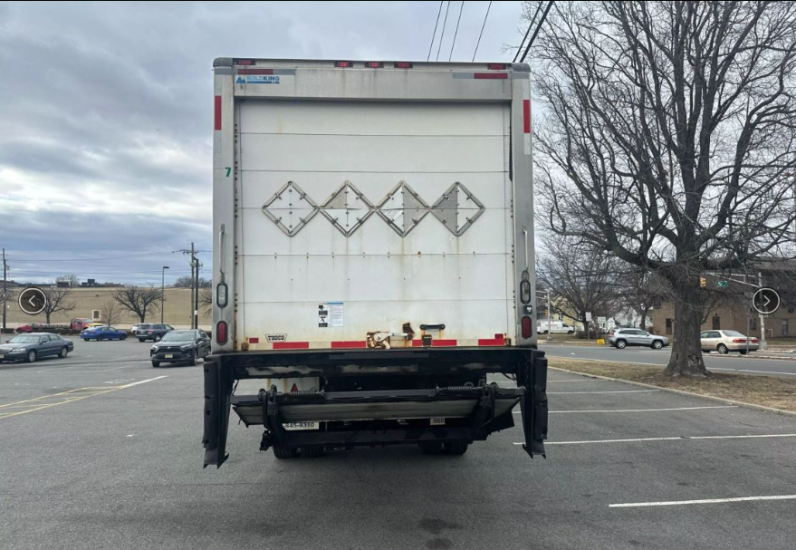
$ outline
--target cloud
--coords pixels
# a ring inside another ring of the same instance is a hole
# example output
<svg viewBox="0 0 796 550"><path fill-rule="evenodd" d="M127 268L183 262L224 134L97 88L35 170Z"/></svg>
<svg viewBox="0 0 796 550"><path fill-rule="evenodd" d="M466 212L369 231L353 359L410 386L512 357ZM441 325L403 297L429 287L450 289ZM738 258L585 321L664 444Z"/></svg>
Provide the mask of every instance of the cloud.
<svg viewBox="0 0 796 550"><path fill-rule="evenodd" d="M162 259L137 256L135 261L83 263L14 262L14 257L25 259L80 256L85 250L107 254L117 250L131 254L185 248L194 240L207 250L211 247L212 60L224 56L244 57L426 60L439 4L431 2L315 2L43 3L1 2L0 7L0 122L0 244L11 250L12 265L21 280L46 280L68 269L84 278L93 272L129 270L115 279L141 283L143 271L159 269ZM505 42L516 42L521 2L494 2L479 50L480 60L511 59L501 48ZM488 2L466 2L453 59L469 62ZM448 59L459 5L453 2L439 59Z"/></svg>

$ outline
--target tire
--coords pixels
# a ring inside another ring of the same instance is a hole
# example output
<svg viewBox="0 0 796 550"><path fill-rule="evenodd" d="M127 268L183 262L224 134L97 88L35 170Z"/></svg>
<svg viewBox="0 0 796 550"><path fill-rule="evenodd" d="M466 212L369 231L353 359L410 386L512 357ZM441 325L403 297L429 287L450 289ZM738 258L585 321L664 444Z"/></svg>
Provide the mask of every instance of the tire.
<svg viewBox="0 0 796 550"><path fill-rule="evenodd" d="M97 343L98 342L102 340L104 339L100 336L97 336L96 339Z"/></svg>
<svg viewBox="0 0 796 550"><path fill-rule="evenodd" d="M309 447L305 447L301 449L301 456L309 458L316 458L322 456L324 453L324 448L321 446L313 446Z"/></svg>
<svg viewBox="0 0 796 550"><path fill-rule="evenodd" d="M276 445L272 446L274 456L278 459L287 459L292 458L296 456L296 451L292 449L287 448Z"/></svg>
<svg viewBox="0 0 796 550"><path fill-rule="evenodd" d="M153 368L157 368L160 367L160 362L158 361L153 360L152 363Z"/></svg>
<svg viewBox="0 0 796 550"><path fill-rule="evenodd" d="M162 338L162 336L158 335L157 334L154 338L155 343L156 342L159 342Z"/></svg>
<svg viewBox="0 0 796 550"><path fill-rule="evenodd" d="M37 353L35 350L31 350L27 355L27 359L26 357L27 362L32 363L36 362L37 358Z"/></svg>
<svg viewBox="0 0 796 550"><path fill-rule="evenodd" d="M197 364L197 350L193 350L192 357L193 358L189 361L189 365L192 366L196 366Z"/></svg>
<svg viewBox="0 0 796 550"><path fill-rule="evenodd" d="M546 330L541 334L546 335L548 334L548 330Z"/></svg>
<svg viewBox="0 0 796 550"><path fill-rule="evenodd" d="M122 341L124 341L125 340L127 336L125 335L124 335L119 339Z"/></svg>
<svg viewBox="0 0 796 550"><path fill-rule="evenodd" d="M617 340L615 346L618 349L625 349L626 345L627 347L627 342L624 340L620 340Z"/></svg>
<svg viewBox="0 0 796 550"><path fill-rule="evenodd" d="M743 355L747 355L747 351L745 350L740 350L740 354Z"/></svg>
<svg viewBox="0 0 796 550"><path fill-rule="evenodd" d="M652 342L651 347L654 349L659 350L663 348L663 342L659 340L656 340Z"/></svg>
<svg viewBox="0 0 796 550"><path fill-rule="evenodd" d="M574 333L574 331L571 331L571 330L566 333L569 335L575 334Z"/></svg>
<svg viewBox="0 0 796 550"><path fill-rule="evenodd" d="M144 343L146 340L147 339L139 338L138 337L138 341L141 343Z"/></svg>
<svg viewBox="0 0 796 550"><path fill-rule="evenodd" d="M469 443L465 441L454 441L444 443L444 450L445 454L449 455L458 456L465 454L469 446Z"/></svg>
<svg viewBox="0 0 796 550"><path fill-rule="evenodd" d="M719 344L717 347L717 351L721 354L725 355L729 353L729 350L726 345L722 344Z"/></svg>
<svg viewBox="0 0 796 550"><path fill-rule="evenodd" d="M430 442L423 442L418 444L421 450L424 455L437 455L441 454L443 450L443 446L441 442L436 442L432 441Z"/></svg>
<svg viewBox="0 0 796 550"><path fill-rule="evenodd" d="M68 349L67 347L63 347L59 353L58 357L64 359L67 357L68 353Z"/></svg>

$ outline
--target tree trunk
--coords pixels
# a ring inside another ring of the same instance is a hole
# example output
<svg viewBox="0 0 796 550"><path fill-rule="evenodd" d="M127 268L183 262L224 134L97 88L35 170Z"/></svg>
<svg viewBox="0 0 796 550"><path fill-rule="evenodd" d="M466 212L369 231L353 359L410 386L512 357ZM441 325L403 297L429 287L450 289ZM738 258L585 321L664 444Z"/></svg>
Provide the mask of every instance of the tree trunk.
<svg viewBox="0 0 796 550"><path fill-rule="evenodd" d="M45 310L46 324L48 325L50 324L51 312Z"/></svg>
<svg viewBox="0 0 796 550"><path fill-rule="evenodd" d="M679 284L672 289L675 297L675 319L673 348L669 363L664 371L664 375L673 377L684 376L710 376L704 362L701 348L700 335L703 305L704 299L698 286L698 278L689 277L679 280Z"/></svg>
<svg viewBox="0 0 796 550"><path fill-rule="evenodd" d="M649 309L650 308L644 308L637 311L640 315L640 321L639 328L642 330L646 330L646 320L648 315Z"/></svg>

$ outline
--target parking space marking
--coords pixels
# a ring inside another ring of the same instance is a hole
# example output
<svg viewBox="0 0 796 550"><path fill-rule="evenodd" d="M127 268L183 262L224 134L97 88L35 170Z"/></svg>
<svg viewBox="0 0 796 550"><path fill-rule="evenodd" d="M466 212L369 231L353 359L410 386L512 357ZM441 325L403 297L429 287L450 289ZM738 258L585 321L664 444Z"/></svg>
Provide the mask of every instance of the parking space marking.
<svg viewBox="0 0 796 550"><path fill-rule="evenodd" d="M689 411L698 410L719 409L738 408L738 406L732 405L721 405L717 406L680 407L674 408L658 408L636 409L616 409L594 410L573 410L549 411L549 414L566 414L589 413L630 413L653 412ZM516 414L521 414L521 411L512 411Z"/></svg>
<svg viewBox="0 0 796 550"><path fill-rule="evenodd" d="M759 501L796 500L796 495L773 495L769 496L757 496L709 499L690 500L682 501L666 501L638 503L632 503L610 504L609 508L657 507L660 506L673 506L699 504L714 504Z"/></svg>
<svg viewBox="0 0 796 550"><path fill-rule="evenodd" d="M753 439L774 438L796 438L796 433L790 433L786 434L765 434L743 435L703 436L682 436L660 437L638 438L629 438L594 440L554 441L546 441L544 445L572 445L595 444L625 443L640 442L674 441L678 440L682 441L693 440ZM515 442L514 445L522 445L522 442Z"/></svg>
<svg viewBox="0 0 796 550"><path fill-rule="evenodd" d="M167 375L166 375L122 385L102 387L89 387L79 388L62 392L7 404L0 406L0 409L7 409L25 408L25 410L10 412L0 412L0 419L8 418L53 407L112 392L133 387L142 384L162 379L167 377ZM57 401L49 403L45 400L57 398Z"/></svg>
<svg viewBox="0 0 796 550"><path fill-rule="evenodd" d="M660 392L660 390L655 390L652 389L648 390L620 390L598 391L559 391L545 392L549 395L571 395L594 394L620 394L643 393L649 393Z"/></svg>

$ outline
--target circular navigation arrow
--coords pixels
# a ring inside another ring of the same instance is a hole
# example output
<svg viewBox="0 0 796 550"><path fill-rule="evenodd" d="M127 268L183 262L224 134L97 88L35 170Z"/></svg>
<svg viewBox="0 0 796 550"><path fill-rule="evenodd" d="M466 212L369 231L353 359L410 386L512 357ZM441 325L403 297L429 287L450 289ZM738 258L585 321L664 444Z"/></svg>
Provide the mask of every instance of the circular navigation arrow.
<svg viewBox="0 0 796 550"><path fill-rule="evenodd" d="M764 315L770 315L776 312L779 308L781 304L780 296L773 288L763 287L758 289L753 296L752 305L757 312Z"/></svg>
<svg viewBox="0 0 796 550"><path fill-rule="evenodd" d="M44 310L47 302L46 296L41 289L34 287L24 289L19 295L18 300L18 305L23 312L29 315L37 315Z"/></svg>

